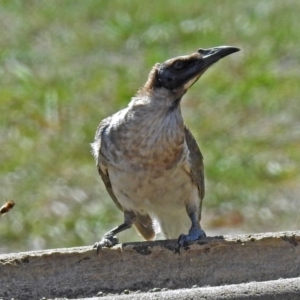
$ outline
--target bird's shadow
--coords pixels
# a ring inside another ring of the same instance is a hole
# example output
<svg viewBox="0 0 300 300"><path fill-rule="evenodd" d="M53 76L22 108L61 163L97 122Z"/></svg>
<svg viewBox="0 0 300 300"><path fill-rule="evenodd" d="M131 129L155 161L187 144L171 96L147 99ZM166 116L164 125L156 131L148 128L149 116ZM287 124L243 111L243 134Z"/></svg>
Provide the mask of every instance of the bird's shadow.
<svg viewBox="0 0 300 300"><path fill-rule="evenodd" d="M226 240L224 236L215 236L213 237L206 237L192 242L188 245L179 249L178 248L178 240L176 239L162 240L150 241L136 242L132 242L122 243L121 245L121 249L125 250L129 248L131 248L144 255L151 254L151 249L158 246L169 250L175 253L180 253L185 250L189 250L189 248L193 245L205 245L213 242Z"/></svg>

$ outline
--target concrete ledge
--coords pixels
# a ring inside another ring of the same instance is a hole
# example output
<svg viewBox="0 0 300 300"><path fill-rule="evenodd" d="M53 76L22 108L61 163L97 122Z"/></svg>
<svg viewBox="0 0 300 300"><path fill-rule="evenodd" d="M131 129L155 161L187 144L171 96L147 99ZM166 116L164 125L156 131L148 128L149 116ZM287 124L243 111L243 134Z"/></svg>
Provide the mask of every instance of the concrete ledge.
<svg viewBox="0 0 300 300"><path fill-rule="evenodd" d="M218 286L243 283L254 281L269 281L281 278L295 278L300 276L300 231L293 232L271 233L249 235L225 236L204 239L190 246L188 251L183 250L180 255L174 254L175 240L121 244L116 246L112 249L103 249L98 257L92 247L82 247L67 249L60 249L0 255L0 298L7 299L39 299L43 297L52 298L56 297L83 298L96 296L98 292L119 294L125 290L134 291L146 291L156 288L179 289L190 288L194 285L203 286ZM182 291L162 292L159 297ZM292 291L299 294L299 289L295 290L293 286L288 286ZM275 284L265 287L274 289ZM234 290L225 286L221 289L229 288L228 292ZM148 298L152 299L172 299L170 298ZM225 298L206 298L210 299L227 299ZM191 289L192 294L198 291ZM250 283L260 285L264 283ZM293 299L291 298L277 298L281 299ZM298 284L300 279L295 279Z"/></svg>

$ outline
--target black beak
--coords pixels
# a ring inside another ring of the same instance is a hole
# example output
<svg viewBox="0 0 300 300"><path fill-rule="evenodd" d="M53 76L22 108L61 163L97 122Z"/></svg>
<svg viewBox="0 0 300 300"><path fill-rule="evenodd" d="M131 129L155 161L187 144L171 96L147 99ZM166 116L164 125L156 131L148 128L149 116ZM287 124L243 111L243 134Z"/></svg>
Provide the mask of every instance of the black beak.
<svg viewBox="0 0 300 300"><path fill-rule="evenodd" d="M240 49L235 47L229 46L219 46L221 47L217 47L206 49L199 49L198 52L199 53L203 56L202 59L203 59L205 63L205 67L203 68L206 68L210 66L222 58L236 52L240 51Z"/></svg>

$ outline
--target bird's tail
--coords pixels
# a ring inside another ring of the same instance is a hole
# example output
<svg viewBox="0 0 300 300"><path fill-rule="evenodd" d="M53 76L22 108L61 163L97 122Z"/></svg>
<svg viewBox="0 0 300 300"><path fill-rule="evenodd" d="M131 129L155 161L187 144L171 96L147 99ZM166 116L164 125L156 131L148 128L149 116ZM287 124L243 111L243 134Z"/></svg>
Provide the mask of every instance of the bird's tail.
<svg viewBox="0 0 300 300"><path fill-rule="evenodd" d="M140 235L146 240L152 240L154 239L156 235L155 230L153 226L153 222L150 216L148 214L146 215L137 215L136 218L137 216L135 223L134 222L135 227Z"/></svg>

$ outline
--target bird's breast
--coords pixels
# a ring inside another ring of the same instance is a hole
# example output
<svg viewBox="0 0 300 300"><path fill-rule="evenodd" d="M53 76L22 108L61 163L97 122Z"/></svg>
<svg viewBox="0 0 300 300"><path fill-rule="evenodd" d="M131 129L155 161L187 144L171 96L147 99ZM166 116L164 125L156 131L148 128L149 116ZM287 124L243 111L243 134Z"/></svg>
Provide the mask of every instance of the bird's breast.
<svg viewBox="0 0 300 300"><path fill-rule="evenodd" d="M176 118L166 118L157 120L153 119L137 120L124 124L123 128L119 128L113 132L111 134L110 152L118 163L118 168L135 171L142 170L167 170L172 168L184 158L186 145L185 144L185 139L183 123L181 122L176 122Z"/></svg>

